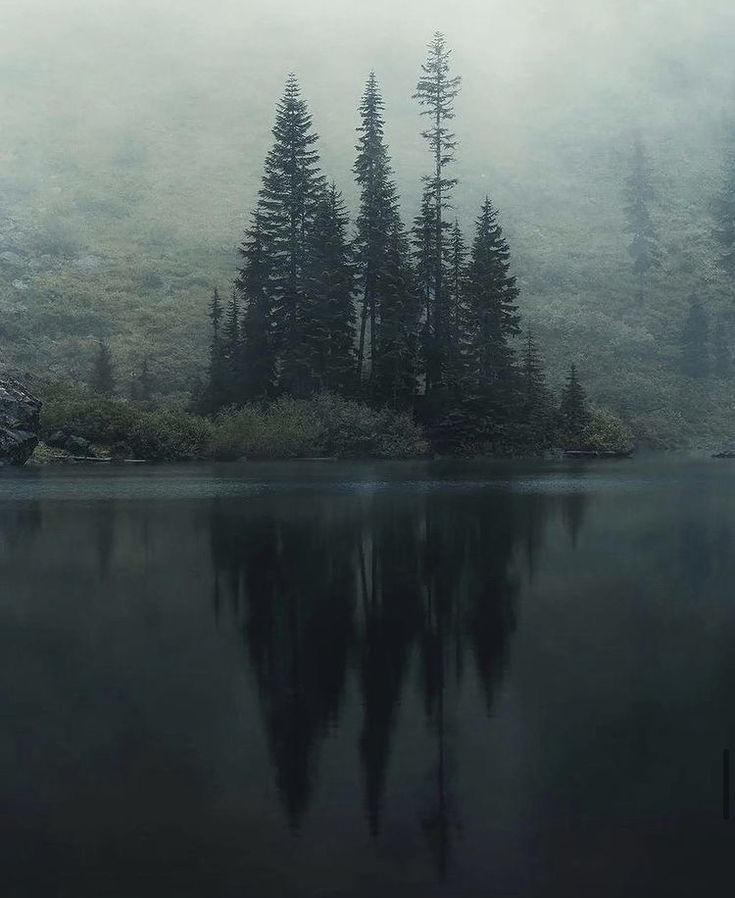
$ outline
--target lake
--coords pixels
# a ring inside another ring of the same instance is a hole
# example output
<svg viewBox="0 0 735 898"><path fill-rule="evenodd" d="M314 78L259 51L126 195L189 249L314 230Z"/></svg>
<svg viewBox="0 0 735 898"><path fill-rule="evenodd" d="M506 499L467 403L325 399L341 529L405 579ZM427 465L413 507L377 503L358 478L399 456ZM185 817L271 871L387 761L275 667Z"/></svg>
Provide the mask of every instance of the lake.
<svg viewBox="0 0 735 898"><path fill-rule="evenodd" d="M0 788L3 897L130 898L204 896L602 896L719 894L730 876L735 821L723 821L723 750L735 747L735 462L651 457L610 463L299 463L100 468L64 467L0 472Z"/></svg>

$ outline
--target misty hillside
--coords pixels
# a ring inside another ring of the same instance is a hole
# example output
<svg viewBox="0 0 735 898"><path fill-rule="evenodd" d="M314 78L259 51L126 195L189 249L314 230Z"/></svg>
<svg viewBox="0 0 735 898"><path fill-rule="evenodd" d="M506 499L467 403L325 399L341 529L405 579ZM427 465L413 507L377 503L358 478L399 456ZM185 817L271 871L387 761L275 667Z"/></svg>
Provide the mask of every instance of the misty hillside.
<svg viewBox="0 0 735 898"><path fill-rule="evenodd" d="M609 3L526 0L513 5L463 0L450 12L438 4L411 0L399 14L396 4L285 0L266 11L253 1L212 4L155 0L139 8L118 0L73 4L50 0L11 0L0 35L0 346L5 361L38 375L85 380L99 339L108 338L122 380L149 356L158 392L184 393L205 364L208 341L207 303L213 285L226 293L239 264L236 250L256 197L277 101L289 71L296 72L313 116L323 171L342 190L353 212L357 195L352 174L358 101L368 72L374 68L386 100L386 132L402 198L403 221L410 226L421 197L421 177L431 167L413 94L427 42L436 27L444 30L463 83L454 124L458 137L454 212L468 233L485 194L493 198L511 248L524 322L533 326L555 386L575 360L592 398L613 408L652 441L703 443L735 435L735 405L730 377L688 378L680 368L680 334L693 292L703 300L711 332L724 338L729 353L735 317L732 286L719 267L712 212L734 147L732 46L735 14L725 0L689 4L675 0ZM650 163L654 193L651 210L663 254L642 302L637 298L625 213L625 189L635 140L641 140ZM32 20L33 40L23 37Z"/></svg>

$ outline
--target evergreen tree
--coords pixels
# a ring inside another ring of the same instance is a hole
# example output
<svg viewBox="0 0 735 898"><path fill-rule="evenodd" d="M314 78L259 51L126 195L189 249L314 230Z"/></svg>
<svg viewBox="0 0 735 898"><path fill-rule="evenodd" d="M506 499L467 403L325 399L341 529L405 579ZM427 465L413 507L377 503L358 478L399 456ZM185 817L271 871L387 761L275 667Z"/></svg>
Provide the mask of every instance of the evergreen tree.
<svg viewBox="0 0 735 898"><path fill-rule="evenodd" d="M527 439L537 445L545 443L549 435L549 417L551 406L551 400L539 351L529 326L526 336L521 367L520 390L520 419L527 429Z"/></svg>
<svg viewBox="0 0 735 898"><path fill-rule="evenodd" d="M435 261L437 256L435 217L436 211L431 191L425 188L419 213L414 220L412 233L413 256L421 302L422 323L420 345L424 376L424 392L429 392L438 367L436 330L434 318L435 310L434 300L436 279Z"/></svg>
<svg viewBox="0 0 735 898"><path fill-rule="evenodd" d="M276 355L273 328L274 308L270 282L271 266L261 214L257 209L240 249L244 262L235 284L245 305L242 323L243 381L244 399L251 401L263 401L274 394L276 379Z"/></svg>
<svg viewBox="0 0 735 898"><path fill-rule="evenodd" d="M100 341L91 372L89 384L90 388L95 392L103 396L111 396L115 393L114 369L111 352L108 345L105 341Z"/></svg>
<svg viewBox="0 0 735 898"><path fill-rule="evenodd" d="M560 420L562 441L567 448L580 448L585 428L589 422L590 416L586 394L578 378L576 365L572 363L566 383L562 391L560 406Z"/></svg>
<svg viewBox="0 0 735 898"><path fill-rule="evenodd" d="M715 236L719 244L720 253L719 258L720 266L730 281L735 282L735 143L731 143L726 152L723 176L723 181L720 193L716 200L714 209L715 223Z"/></svg>
<svg viewBox="0 0 735 898"><path fill-rule="evenodd" d="M360 190L360 202L354 246L357 280L356 286L361 294L361 306L357 364L360 381L364 376L368 323L370 344L370 369L372 373L376 363L378 306L382 292L381 280L389 264L391 234L398 216L398 200L387 148L384 139L383 103L375 75L371 71L359 107L361 123L357 130L359 134L353 171Z"/></svg>
<svg viewBox="0 0 735 898"><path fill-rule="evenodd" d="M130 391L131 399L135 401L142 401L147 402L151 400L152 394L152 384L148 357L146 356L143 361L140 372L131 380Z"/></svg>
<svg viewBox="0 0 735 898"><path fill-rule="evenodd" d="M306 298L303 310L305 319L301 329L306 341L304 356L308 364L309 380L300 386L303 392L325 389L344 394L354 391L356 376L354 349L355 341L355 311L352 299L354 284L354 274L346 232L348 218L341 195L333 183L317 204L309 237L305 266L305 282Z"/></svg>
<svg viewBox="0 0 735 898"><path fill-rule="evenodd" d="M410 263L410 249L408 239L397 216L388 233L385 262L379 278L380 288L379 317L376 332L376 351L370 380L371 396L375 403L387 404L395 408L412 409L417 390L418 336L420 305L415 276Z"/></svg>
<svg viewBox="0 0 735 898"><path fill-rule="evenodd" d="M729 379L732 375L732 352L728 335L728 329L726 321L720 320L714 330L712 337L712 364L714 376L721 379Z"/></svg>
<svg viewBox="0 0 735 898"><path fill-rule="evenodd" d="M661 254L657 231L651 216L650 207L654 197L649 165L642 143L639 138L635 143L630 162L630 172L626 182L626 203L625 210L628 227L632 239L629 248L632 261L638 299L642 302L644 298L648 276L652 269L659 267L661 262Z"/></svg>
<svg viewBox="0 0 735 898"><path fill-rule="evenodd" d="M514 351L509 341L519 333L519 314L515 303L519 293L514 276L510 276L510 252L497 219L497 212L486 197L476 224L476 230L466 275L468 332L466 357L467 371L467 396L471 397L478 416L485 419L490 433L509 420L515 400L516 375Z"/></svg>
<svg viewBox="0 0 735 898"><path fill-rule="evenodd" d="M266 158L263 182L259 195L259 222L268 254L269 292L272 297L273 327L280 391L296 394L313 378L309 368L307 336L304 330L307 320L304 307L306 302L305 271L308 237L318 201L324 189L324 181L319 171L319 157L314 145L319 138L312 131L311 118L294 75L290 75L282 98L278 105L273 131L274 143Z"/></svg>
<svg viewBox="0 0 735 898"><path fill-rule="evenodd" d="M196 401L200 407L200 411L207 413L215 412L227 402L227 369L221 324L223 313L219 292L215 286L210 304L209 315L212 330L207 377L207 381L202 394Z"/></svg>
<svg viewBox="0 0 735 898"><path fill-rule="evenodd" d="M709 341L709 325L707 313L698 296L694 295L690 298L688 309L683 322L680 334L680 364L682 373L690 377L701 378L706 377L710 374Z"/></svg>
<svg viewBox="0 0 735 898"><path fill-rule="evenodd" d="M468 314L466 304L466 278L467 250L459 224L456 218L450 236L448 248L446 289L447 307L447 342L446 381L449 394L455 398L461 395L467 376L465 361L467 354L469 336L468 331Z"/></svg>
<svg viewBox="0 0 735 898"><path fill-rule="evenodd" d="M436 32L428 47L428 54L414 97L423 108L421 114L427 116L429 123L422 135L427 141L433 157L435 171L424 179L428 196L433 204L433 217L434 237L430 261L433 274L430 285L429 303L432 307L427 316L427 342L430 348L426 376L427 392L443 383L446 355L448 318L443 286L444 272L444 257L443 252L445 223L442 215L457 179L445 177L445 168L452 162L456 145L456 135L449 130L448 124L454 117L454 101L459 92L461 77L449 75L449 54L443 34Z"/></svg>
<svg viewBox="0 0 735 898"><path fill-rule="evenodd" d="M242 348L238 292L233 288L225 319L222 343L223 378L223 399L225 405L238 404L242 401L242 375L243 371L242 358Z"/></svg>

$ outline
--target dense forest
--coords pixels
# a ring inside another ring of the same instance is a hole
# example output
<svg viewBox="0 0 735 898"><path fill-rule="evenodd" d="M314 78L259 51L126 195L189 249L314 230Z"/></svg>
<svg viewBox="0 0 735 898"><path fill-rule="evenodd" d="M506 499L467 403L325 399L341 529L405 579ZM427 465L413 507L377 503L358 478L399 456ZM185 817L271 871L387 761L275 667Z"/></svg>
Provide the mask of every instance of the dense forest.
<svg viewBox="0 0 735 898"><path fill-rule="evenodd" d="M438 143L426 79L371 79L362 91L346 66L341 83L328 85L329 107L312 73L309 91L322 99L314 123L296 79L290 80L278 106L280 116L289 102L301 108L308 154L313 154L309 193L310 242L299 281L325 296L324 262L331 264L331 309L341 315L341 343L355 356L344 365L307 361L291 349L331 354L321 337L333 323L313 318L308 336L296 302L288 313L300 319L285 323L284 281L265 310L251 302L259 253L278 215L278 138L268 151L267 129L275 94L251 96L247 135L230 112L230 127L218 132L198 101L164 130L110 126L104 144L39 150L16 106L9 104L0 162L0 337L4 359L21 370L82 384L107 375L104 391L135 399L216 405L324 388L373 403L409 407L450 435L463 430L470 401L517 412L519 387L544 359L551 396L544 399L558 416L571 365L595 406L610 409L630 426L638 439L655 445L706 444L731 436L735 421L732 399L731 305L735 208L734 144L721 106L701 99L711 85L723 94L718 60L696 69L706 51L718 50L716 34L697 33L676 77L656 56L638 68L650 78L650 97L633 105L629 116L608 114L598 97L574 95L576 106L530 122L521 108L512 107L524 143L515 160L507 107L485 93L491 87L472 64L461 85L448 70L449 112ZM482 396L467 390L467 377L478 383L479 320L470 300L483 226L486 243L496 240L495 258L506 257L504 324L493 331L511 354L515 392ZM230 385L203 389L213 372L211 349L235 335L241 347L253 337L264 310L276 338L268 353L242 352ZM67 108L50 117L51 132L68 134L76 113ZM500 127L477 129L479 100L490 102ZM250 93L246 82L223 86L221 103ZM684 113L700 103L696 129L680 129ZM414 118L380 97L410 97ZM373 284L375 252L383 253L382 285ZM400 71L418 69L420 40ZM376 165L384 182L378 192L369 182ZM242 227L246 235L238 253L232 248ZM649 114L662 96L669 105L653 114ZM7 77L21 81L10 58ZM196 141L176 140L195 128ZM254 387L255 366L266 383ZM370 206L382 190L381 208Z"/></svg>

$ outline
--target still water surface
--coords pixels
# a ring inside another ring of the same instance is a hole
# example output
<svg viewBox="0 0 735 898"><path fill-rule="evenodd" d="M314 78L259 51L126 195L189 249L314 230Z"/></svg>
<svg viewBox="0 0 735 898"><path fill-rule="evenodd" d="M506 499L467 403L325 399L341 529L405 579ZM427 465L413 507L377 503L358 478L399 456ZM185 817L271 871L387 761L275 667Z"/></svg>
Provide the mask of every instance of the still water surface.
<svg viewBox="0 0 735 898"><path fill-rule="evenodd" d="M722 752L735 744L735 462L642 459L610 464L265 464L25 471L0 473L0 854L4 897L124 898L304 896L568 896L730 894L735 824L722 821Z"/></svg>

